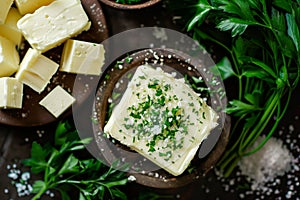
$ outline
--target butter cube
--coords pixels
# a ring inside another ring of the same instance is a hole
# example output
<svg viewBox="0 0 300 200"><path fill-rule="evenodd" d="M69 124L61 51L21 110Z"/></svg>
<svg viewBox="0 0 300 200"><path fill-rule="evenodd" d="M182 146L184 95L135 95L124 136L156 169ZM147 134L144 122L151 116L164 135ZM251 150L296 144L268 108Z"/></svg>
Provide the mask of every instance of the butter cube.
<svg viewBox="0 0 300 200"><path fill-rule="evenodd" d="M64 46L60 70L61 71L72 73L85 74L96 75L100 75L102 67L104 64L104 57L105 51L103 45L83 41L73 40L69 39L65 44Z"/></svg>
<svg viewBox="0 0 300 200"><path fill-rule="evenodd" d="M73 97L66 91L60 86L56 86L50 93L39 102L39 104L46 108L51 114L57 118L75 102L75 98Z"/></svg>
<svg viewBox="0 0 300 200"><path fill-rule="evenodd" d="M9 77L2 77L4 78L0 78L0 108L22 108L22 104L23 88L23 84L18 81L17 79Z"/></svg>
<svg viewBox="0 0 300 200"><path fill-rule="evenodd" d="M19 55L16 49L14 43L9 40L1 36L0 37L0 77L3 77L10 76L15 73L18 69L20 60Z"/></svg>
<svg viewBox="0 0 300 200"><path fill-rule="evenodd" d="M29 48L24 57L20 65L20 69L19 70L16 74L16 78L21 82L27 85L37 92L40 93L44 90L47 85L52 77L56 72L59 66L58 64L46 57L36 50L31 48Z"/></svg>
<svg viewBox="0 0 300 200"><path fill-rule="evenodd" d="M12 4L13 4L13 0L1 0L0 3L0 24L3 24L5 21L8 13L10 9Z"/></svg>
<svg viewBox="0 0 300 200"><path fill-rule="evenodd" d="M23 34L25 38L30 44L34 48L42 52L42 53L60 45L68 39L79 34L83 31L89 29L91 24L81 4L81 0L56 0L47 6L43 6L38 9L32 14L27 14L18 21L17 25Z"/></svg>
<svg viewBox="0 0 300 200"><path fill-rule="evenodd" d="M17 24L18 20L22 17L20 13L19 13L17 9L12 7L9 12L6 19L5 23L0 25L0 35L8 39L14 43L16 45L20 47L22 40L22 34L20 30L18 29Z"/></svg>
<svg viewBox="0 0 300 200"><path fill-rule="evenodd" d="M113 110L111 115L107 123L104 128L104 133L108 134L125 145L136 151L173 175L178 176L184 172L194 157L201 143L217 125L218 116L216 112L204 102L194 90L181 79L174 78L171 74L165 72L160 68L155 69L148 65L140 65L137 69L126 89L120 101Z"/></svg>
<svg viewBox="0 0 300 200"><path fill-rule="evenodd" d="M54 1L55 0L15 0L15 3L19 11L22 15L24 15L28 13L32 13L36 10L42 6L44 6L48 5Z"/></svg>

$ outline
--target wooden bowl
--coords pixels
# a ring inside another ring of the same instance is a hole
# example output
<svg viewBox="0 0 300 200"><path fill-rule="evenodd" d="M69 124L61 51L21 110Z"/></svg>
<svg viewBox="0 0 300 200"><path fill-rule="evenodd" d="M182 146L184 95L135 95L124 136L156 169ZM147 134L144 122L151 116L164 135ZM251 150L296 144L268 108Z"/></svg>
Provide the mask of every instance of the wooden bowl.
<svg viewBox="0 0 300 200"><path fill-rule="evenodd" d="M129 10L140 9L152 6L152 5L156 4L162 0L151 0L143 1L142 3L134 4L124 4L118 3L114 0L98 0L105 4L114 8L126 10Z"/></svg>
<svg viewBox="0 0 300 200"><path fill-rule="evenodd" d="M223 153L228 142L230 127L230 118L222 112L218 112L220 117L219 122L219 126L212 131L219 132L219 138L216 144L207 156L200 158L196 154L189 168L182 174L176 177L161 169L139 154L131 150L117 141L107 138L103 132L105 124L108 119L109 108L112 103L117 104L120 100L122 95L114 99L112 94L115 92L121 93L125 91L130 80L129 74L133 74L136 68L146 62L156 67L160 67L165 71L174 72L174 69L181 76L204 76L205 68L204 70L205 62L201 63L192 59L188 56L180 52L169 49L146 49L130 54L129 58L134 59L130 62L128 62L128 54L118 59L123 63L121 68L117 65L119 62L112 63L104 72L99 82L94 105L94 110L95 116L92 117L98 120L93 125L94 136L99 152L108 165L112 165L116 160L120 160L120 166L129 162L131 167L128 173L136 178L136 182L143 185L156 188L174 188L183 186L190 183L199 178L203 177L217 162ZM221 98L214 101L217 105L216 107L225 107L224 103ZM202 66L200 70L194 65ZM211 81L208 77L207 84ZM162 58L163 63L159 63Z"/></svg>

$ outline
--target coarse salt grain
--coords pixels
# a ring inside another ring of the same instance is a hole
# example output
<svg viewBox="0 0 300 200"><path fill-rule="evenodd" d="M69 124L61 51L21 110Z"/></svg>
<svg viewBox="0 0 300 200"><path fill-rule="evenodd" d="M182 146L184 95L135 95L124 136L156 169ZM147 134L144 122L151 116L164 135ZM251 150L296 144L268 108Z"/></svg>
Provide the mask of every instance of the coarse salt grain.
<svg viewBox="0 0 300 200"><path fill-rule="evenodd" d="M248 176L253 180L252 185L252 189L255 190L259 188L263 189L265 183L273 181L277 176L282 176L291 169L291 164L293 160L293 157L286 147L283 144L281 140L277 139L271 137L263 147L256 153L246 157L242 158L238 165L240 169L242 174ZM255 146L261 143L264 139L264 137L259 137L253 146Z"/></svg>

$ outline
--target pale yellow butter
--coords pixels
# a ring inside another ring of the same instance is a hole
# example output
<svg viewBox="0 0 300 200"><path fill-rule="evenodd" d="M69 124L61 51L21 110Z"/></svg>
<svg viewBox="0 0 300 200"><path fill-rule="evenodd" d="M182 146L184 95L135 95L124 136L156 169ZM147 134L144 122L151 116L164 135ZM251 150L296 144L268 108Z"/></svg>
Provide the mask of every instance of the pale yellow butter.
<svg viewBox="0 0 300 200"><path fill-rule="evenodd" d="M24 57L20 65L20 69L19 70L16 74L16 78L21 82L27 85L37 92L40 93L45 89L47 85L50 81L52 77L56 72L59 66L58 64L46 57L36 50L31 48L29 48Z"/></svg>
<svg viewBox="0 0 300 200"><path fill-rule="evenodd" d="M0 0L0 24L6 23L5 22L6 18L11 7L11 4L12 6L14 0Z"/></svg>
<svg viewBox="0 0 300 200"><path fill-rule="evenodd" d="M10 76L16 72L18 70L19 66L20 58L15 46L11 41L1 36L0 37L0 77L3 77Z"/></svg>
<svg viewBox="0 0 300 200"><path fill-rule="evenodd" d="M32 13L36 10L42 6L44 6L48 5L54 1L55 0L15 0L15 3L19 11L22 15L24 15L28 13Z"/></svg>
<svg viewBox="0 0 300 200"><path fill-rule="evenodd" d="M0 108L22 108L23 86L24 85L17 80L17 79L9 77L3 77L1 78L0 79Z"/></svg>
<svg viewBox="0 0 300 200"><path fill-rule="evenodd" d="M39 102L39 104L46 108L51 114L57 118L58 117L65 111L75 102L75 98L73 97L66 91L60 86L55 87L50 93Z"/></svg>
<svg viewBox="0 0 300 200"><path fill-rule="evenodd" d="M109 120L104 128L104 132L124 144L136 151L173 175L178 176L184 172L194 157L201 143L209 134L211 130L217 126L217 121L218 117L215 111L211 108L185 83L183 79L177 79L160 69L154 69L148 65L143 65L138 67L123 96L119 104L114 108ZM150 143L156 136L155 145L150 148Z"/></svg>
<svg viewBox="0 0 300 200"><path fill-rule="evenodd" d="M32 14L27 14L18 21L17 26L22 32L25 38L30 44L34 48L42 52L47 51L55 47L60 45L68 39L79 34L83 31L89 29L91 24L88 17L85 12L81 4L80 0L56 0L47 6L43 6L38 9Z"/></svg>
<svg viewBox="0 0 300 200"><path fill-rule="evenodd" d="M69 39L65 44L64 46L61 63L60 71L64 71L65 72L81 74L100 75L101 71L102 71L102 67L104 64L104 57L105 51L103 45L94 43Z"/></svg>
<svg viewBox="0 0 300 200"><path fill-rule="evenodd" d="M13 42L13 43L19 47L20 47L22 40L22 34L20 30L18 29L17 24L18 20L22 17L20 13L19 13L17 9L12 7L9 12L6 19L5 23L0 25L0 36L2 36L8 39Z"/></svg>

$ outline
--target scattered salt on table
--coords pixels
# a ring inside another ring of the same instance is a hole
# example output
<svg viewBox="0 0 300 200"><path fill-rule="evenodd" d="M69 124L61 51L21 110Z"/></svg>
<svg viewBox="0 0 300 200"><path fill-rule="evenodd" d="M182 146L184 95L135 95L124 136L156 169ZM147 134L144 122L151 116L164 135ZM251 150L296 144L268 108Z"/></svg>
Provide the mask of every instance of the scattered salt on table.
<svg viewBox="0 0 300 200"><path fill-rule="evenodd" d="M253 179L252 187L253 191L259 188L263 188L264 184L268 182L272 181L278 176L282 176L291 169L291 165L294 158L289 151L283 144L281 140L271 137L263 147L259 151L254 154L245 157L240 161L238 165L240 169L242 174L247 176ZM264 137L259 137L257 141L255 142L254 147L263 141Z"/></svg>

